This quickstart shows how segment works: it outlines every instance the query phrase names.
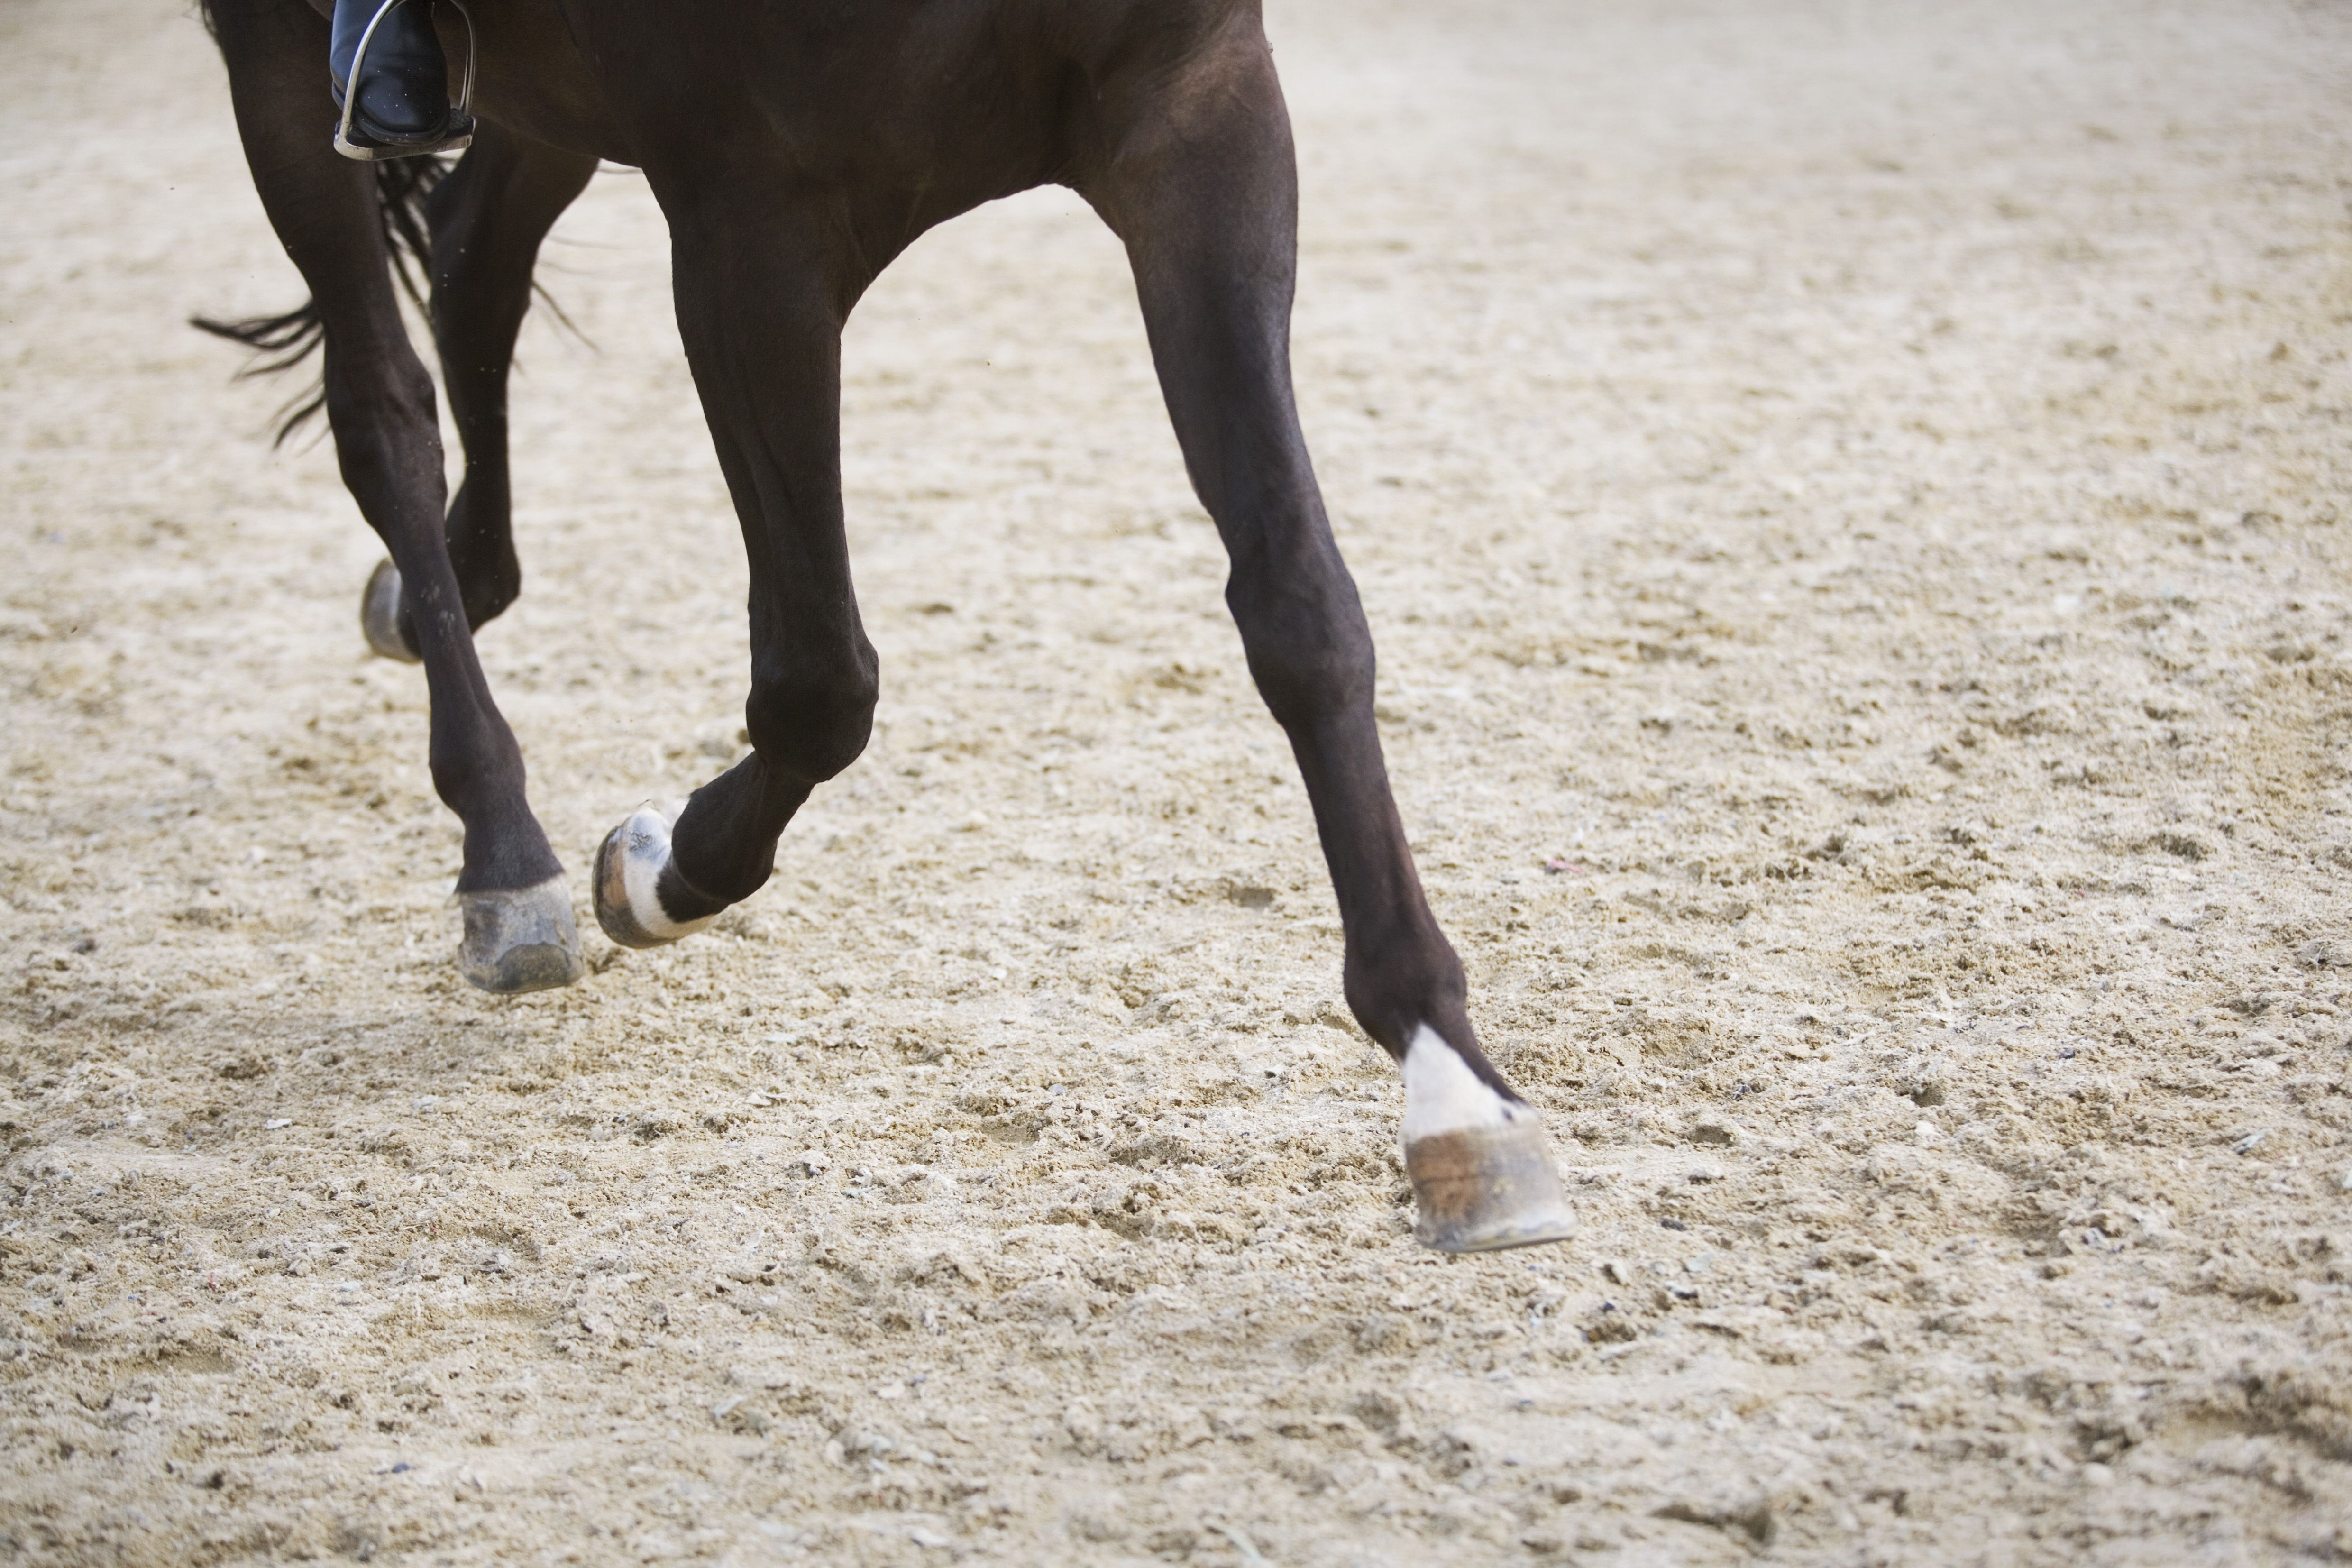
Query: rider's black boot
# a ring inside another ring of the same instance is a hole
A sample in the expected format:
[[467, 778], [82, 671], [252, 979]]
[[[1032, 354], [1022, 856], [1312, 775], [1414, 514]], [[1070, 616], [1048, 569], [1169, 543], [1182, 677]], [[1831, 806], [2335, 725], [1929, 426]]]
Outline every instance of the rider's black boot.
[[474, 128], [470, 115], [449, 101], [446, 62], [431, 21], [430, 0], [335, 0], [331, 43], [331, 85], [340, 121], [333, 142], [338, 153], [355, 159], [374, 160], [423, 154], [465, 147]]

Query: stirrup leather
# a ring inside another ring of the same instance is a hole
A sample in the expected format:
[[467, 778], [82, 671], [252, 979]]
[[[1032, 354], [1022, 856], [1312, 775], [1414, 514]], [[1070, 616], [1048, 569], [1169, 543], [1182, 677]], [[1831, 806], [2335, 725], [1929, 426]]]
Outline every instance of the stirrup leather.
[[[332, 143], [335, 152], [349, 159], [369, 162], [461, 151], [471, 145], [474, 122], [470, 114], [478, 43], [469, 12], [461, 0], [444, 0], [457, 11], [465, 24], [467, 42], [466, 58], [457, 99], [452, 103], [449, 124], [457, 132], [436, 142], [409, 146], [372, 146], [352, 140], [354, 115], [368, 47], [379, 25], [391, 11], [408, 0], [383, 0], [362, 35], [341, 92], [341, 111]], [[416, 0], [420, 4], [431, 4], [433, 0]]]

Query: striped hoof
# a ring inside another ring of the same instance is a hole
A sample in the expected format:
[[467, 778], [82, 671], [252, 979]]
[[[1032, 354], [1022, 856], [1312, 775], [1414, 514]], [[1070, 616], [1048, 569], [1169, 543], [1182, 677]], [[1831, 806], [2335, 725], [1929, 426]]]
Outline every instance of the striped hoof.
[[362, 633], [372, 651], [387, 658], [411, 663], [419, 662], [419, 656], [409, 648], [401, 637], [398, 621], [403, 584], [400, 573], [390, 560], [384, 560], [374, 568], [363, 591], [361, 618]]
[[1458, 1253], [1497, 1250], [1563, 1240], [1571, 1236], [1576, 1226], [1547, 1149], [1538, 1119], [1532, 1112], [1501, 1128], [1465, 1130], [1426, 1137], [1406, 1144], [1405, 1160], [1419, 1209], [1415, 1240], [1435, 1250]]
[[490, 993], [510, 995], [570, 985], [584, 973], [572, 900], [563, 878], [560, 874], [539, 885], [520, 889], [459, 893], [458, 898], [464, 920], [464, 936], [457, 952], [461, 972], [467, 983]]
[[593, 881], [595, 911], [600, 927], [615, 943], [638, 950], [672, 942], [706, 928], [717, 914], [685, 920], [673, 919], [663, 906], [658, 887], [671, 862], [670, 831], [677, 813], [664, 814], [649, 805], [640, 808], [608, 835], [599, 849]]
[[1446, 1253], [1496, 1250], [1561, 1240], [1572, 1234], [1575, 1224], [1545, 1143], [1540, 1120], [1533, 1109], [1476, 1073], [1437, 1031], [1424, 1025], [1416, 1032], [1403, 1061], [1407, 1107], [1402, 1128], [1405, 1163], [1418, 1205], [1417, 1241]]

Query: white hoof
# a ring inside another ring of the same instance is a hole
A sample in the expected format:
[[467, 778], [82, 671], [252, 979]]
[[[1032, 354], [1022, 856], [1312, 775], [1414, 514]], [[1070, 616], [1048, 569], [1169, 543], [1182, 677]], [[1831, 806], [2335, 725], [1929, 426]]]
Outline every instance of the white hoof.
[[640, 808], [608, 835], [598, 851], [594, 879], [594, 907], [600, 927], [615, 943], [633, 948], [648, 948], [677, 941], [709, 926], [716, 914], [681, 921], [673, 918], [663, 909], [658, 891], [659, 878], [671, 860], [670, 832], [677, 812], [664, 814], [649, 805]]
[[379, 656], [404, 662], [419, 663], [418, 656], [408, 648], [399, 634], [398, 619], [403, 584], [400, 573], [390, 560], [384, 560], [374, 568], [363, 591], [361, 618], [362, 633], [372, 651]]
[[1417, 1241], [1448, 1253], [1494, 1250], [1560, 1240], [1574, 1233], [1574, 1220], [1545, 1143], [1540, 1120], [1531, 1107], [1504, 1096], [1477, 1076], [1443, 1037], [1425, 1024], [1415, 1034], [1403, 1061], [1407, 1102], [1402, 1131], [1405, 1162], [1418, 1204]]
[[464, 935], [458, 952], [461, 973], [472, 985], [498, 994], [514, 994], [569, 985], [584, 973], [572, 900], [562, 874], [540, 884], [521, 889], [459, 893], [458, 899], [464, 920]]

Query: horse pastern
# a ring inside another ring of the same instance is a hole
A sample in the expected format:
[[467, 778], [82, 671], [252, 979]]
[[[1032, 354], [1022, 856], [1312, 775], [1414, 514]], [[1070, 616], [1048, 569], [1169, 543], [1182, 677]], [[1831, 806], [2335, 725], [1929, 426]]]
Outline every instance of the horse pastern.
[[1450, 1132], [1507, 1127], [1535, 1114], [1524, 1102], [1503, 1093], [1475, 1070], [1462, 1054], [1433, 1026], [1424, 1023], [1414, 1030], [1402, 1062], [1407, 1103], [1401, 1132], [1407, 1146], [1421, 1139]]

